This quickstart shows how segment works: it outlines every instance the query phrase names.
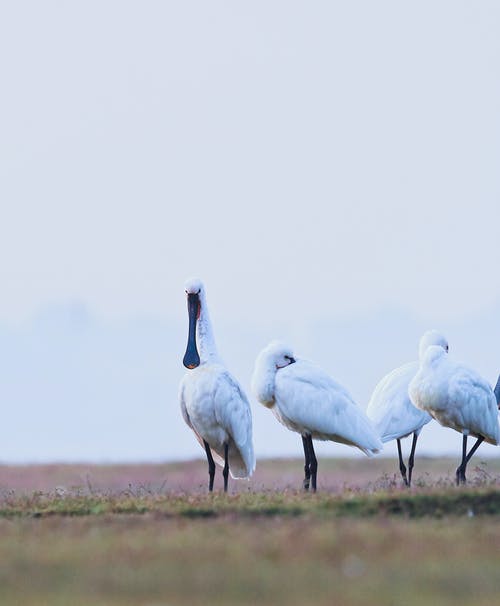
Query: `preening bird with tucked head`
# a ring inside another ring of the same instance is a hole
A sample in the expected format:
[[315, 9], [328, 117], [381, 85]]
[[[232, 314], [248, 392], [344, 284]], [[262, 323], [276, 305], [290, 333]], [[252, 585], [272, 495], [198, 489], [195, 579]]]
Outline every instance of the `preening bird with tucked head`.
[[382, 449], [382, 445], [371, 423], [359, 406], [355, 403], [347, 390], [319, 367], [309, 361], [295, 357], [294, 353], [290, 347], [277, 341], [273, 341], [261, 351], [256, 360], [254, 373], [252, 379], [252, 389], [259, 402], [271, 409], [277, 420], [290, 430], [299, 433], [302, 437], [305, 461], [304, 471], [305, 475], [303, 486], [308, 491], [310, 484], [313, 491], [316, 491], [317, 463], [313, 443], [313, 439], [334, 441], [359, 448], [369, 457]]
[[[420, 409], [429, 413], [443, 426], [451, 428], [462, 434], [462, 460], [456, 471], [456, 483], [461, 484], [466, 482], [466, 467], [472, 456], [483, 441], [496, 445], [500, 444], [500, 428], [498, 420], [498, 399], [490, 384], [471, 368], [450, 358], [448, 353], [440, 346], [430, 346], [420, 361], [419, 371], [410, 382], [408, 392], [412, 403]], [[469, 436], [473, 436], [478, 439], [467, 454], [467, 441]]]
[[[396, 439], [399, 461], [399, 468], [405, 485], [411, 486], [415, 452], [418, 438], [423, 427], [432, 420], [431, 415], [415, 407], [409, 398], [408, 389], [410, 382], [416, 374], [419, 368], [419, 363], [415, 361], [403, 365], [393, 370], [382, 378], [376, 386], [370, 399], [367, 410], [367, 415], [373, 422], [383, 443]], [[427, 330], [419, 340], [419, 357], [422, 361], [428, 348], [434, 346], [440, 348], [443, 353], [448, 351], [448, 343], [445, 337], [436, 330]], [[411, 449], [408, 461], [408, 471], [403, 460], [401, 439], [413, 434]]]

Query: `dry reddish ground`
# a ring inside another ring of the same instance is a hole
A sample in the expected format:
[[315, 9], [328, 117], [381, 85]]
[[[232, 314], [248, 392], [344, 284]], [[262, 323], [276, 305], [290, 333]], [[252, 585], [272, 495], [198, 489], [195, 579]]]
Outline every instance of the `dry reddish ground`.
[[[7, 465], [0, 466], [0, 492], [29, 493], [35, 491], [49, 492], [60, 491], [90, 493], [96, 492], [117, 493], [121, 492], [162, 494], [172, 492], [201, 493], [207, 491], [207, 463], [202, 459], [194, 461], [164, 464], [136, 464], [102, 465], [83, 464]], [[346, 489], [368, 491], [381, 488], [397, 488], [401, 483], [396, 459], [380, 458], [375, 460], [361, 459], [323, 459], [319, 461], [318, 490], [337, 493]], [[248, 481], [230, 480], [230, 492], [300, 489], [303, 475], [301, 459], [259, 460], [254, 476]], [[444, 484], [453, 484], [456, 459], [435, 459], [419, 458], [414, 473], [414, 487]], [[470, 484], [500, 481], [500, 459], [484, 461], [479, 457], [469, 464], [468, 479]], [[217, 467], [215, 488], [220, 490], [222, 483], [221, 470]]]

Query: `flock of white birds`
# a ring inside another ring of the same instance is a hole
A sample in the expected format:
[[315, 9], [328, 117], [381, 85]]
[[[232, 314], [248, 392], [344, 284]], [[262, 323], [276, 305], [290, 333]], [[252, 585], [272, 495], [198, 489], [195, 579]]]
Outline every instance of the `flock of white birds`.
[[[404, 483], [410, 487], [417, 439], [423, 427], [432, 419], [463, 434], [462, 459], [456, 473], [456, 484], [466, 483], [465, 471], [468, 462], [483, 440], [497, 446], [500, 441], [498, 414], [500, 396], [500, 377], [495, 390], [474, 370], [449, 358], [447, 340], [436, 331], [428, 331], [422, 336], [419, 346], [419, 360], [397, 368], [383, 378], [375, 388], [366, 413], [355, 403], [348, 391], [317, 365], [307, 360], [296, 357], [292, 349], [283, 343], [273, 341], [258, 355], [252, 379], [252, 391], [259, 402], [268, 407], [285, 427], [301, 435], [305, 459], [303, 489], [316, 491], [318, 466], [312, 439], [334, 441], [358, 448], [370, 457], [381, 451], [383, 442], [397, 440], [400, 469]], [[208, 311], [205, 288], [200, 279], [190, 279], [186, 284], [189, 321], [188, 343], [183, 362], [188, 371], [182, 379], [180, 387], [180, 404], [184, 419], [206, 452], [209, 471], [209, 491], [213, 490], [216, 462], [223, 467], [224, 491], [227, 491], [229, 474], [234, 478], [249, 478], [255, 469], [255, 459], [252, 436], [252, 419], [249, 401], [238, 382], [226, 369], [218, 354]], [[407, 469], [403, 461], [400, 440], [410, 435], [414, 435]], [[478, 438], [467, 453], [468, 435]]]

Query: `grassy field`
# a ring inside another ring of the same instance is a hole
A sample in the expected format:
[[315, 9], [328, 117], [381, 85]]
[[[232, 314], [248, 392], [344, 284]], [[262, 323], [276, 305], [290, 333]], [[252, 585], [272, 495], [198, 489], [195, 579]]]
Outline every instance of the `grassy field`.
[[468, 487], [457, 489], [453, 484], [454, 461], [420, 460], [414, 489], [403, 489], [395, 472], [395, 460], [371, 461], [368, 475], [365, 460], [320, 460], [320, 491], [315, 496], [297, 490], [301, 480], [301, 461], [262, 461], [252, 482], [233, 482], [231, 495], [205, 493], [206, 468], [203, 461], [172, 465], [0, 467], [0, 604], [28, 605], [195, 605], [201, 604], [324, 605], [490, 605], [497, 602], [500, 591], [500, 465], [497, 460], [470, 466]]

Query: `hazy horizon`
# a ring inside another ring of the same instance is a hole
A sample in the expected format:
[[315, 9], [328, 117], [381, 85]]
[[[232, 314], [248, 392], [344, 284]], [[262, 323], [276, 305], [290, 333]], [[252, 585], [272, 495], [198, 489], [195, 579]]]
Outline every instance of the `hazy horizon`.
[[[182, 360], [187, 337], [187, 315], [182, 285], [178, 294], [178, 318], [146, 316], [110, 321], [94, 314], [81, 303], [73, 302], [47, 307], [21, 328], [7, 328], [0, 324], [0, 361], [3, 371], [1, 398], [4, 403], [4, 426], [11, 429], [3, 438], [0, 461], [13, 463], [63, 461], [115, 462], [180, 460], [203, 456], [203, 452], [182, 419], [177, 398], [178, 384], [185, 371]], [[312, 316], [299, 327], [264, 325], [224, 318], [210, 303], [210, 288], [207, 288], [218, 346], [224, 361], [241, 383], [250, 399], [254, 422], [254, 441], [258, 457], [301, 456], [301, 439], [280, 425], [269, 411], [255, 401], [249, 389], [254, 360], [260, 349], [275, 337], [286, 339], [294, 348], [297, 355], [315, 360], [346, 386], [364, 410], [377, 382], [391, 369], [417, 357], [418, 337], [428, 327], [424, 321], [402, 310], [379, 310], [369, 314], [354, 314], [323, 319]], [[437, 326], [450, 340], [450, 355], [471, 365], [494, 385], [500, 369], [494, 354], [498, 337], [490, 328], [500, 312], [499, 304], [480, 318], [474, 315], [459, 325], [451, 321]], [[423, 430], [419, 442], [419, 453], [428, 456], [450, 455], [459, 457], [460, 435], [433, 422]], [[317, 443], [317, 452], [323, 456], [365, 456], [355, 449], [332, 443]], [[496, 447], [483, 445], [478, 456], [496, 456]], [[381, 456], [395, 456], [395, 443], [387, 443]], [[24, 368], [30, 368], [29, 376], [23, 373]]]

